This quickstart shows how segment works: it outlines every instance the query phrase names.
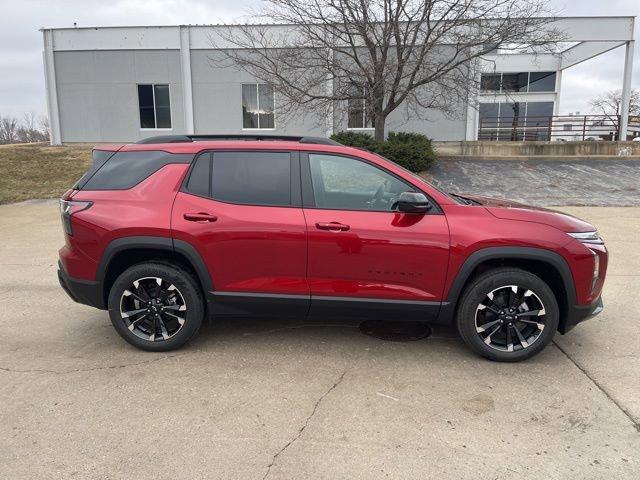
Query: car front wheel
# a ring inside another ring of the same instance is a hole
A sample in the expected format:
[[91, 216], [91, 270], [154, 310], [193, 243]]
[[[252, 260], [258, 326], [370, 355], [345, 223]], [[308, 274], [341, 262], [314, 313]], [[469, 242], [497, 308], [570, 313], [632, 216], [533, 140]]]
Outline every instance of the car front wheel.
[[465, 290], [458, 309], [456, 321], [458, 330], [462, 338], [469, 347], [477, 353], [492, 360], [510, 362], [524, 360], [540, 352], [551, 340], [557, 329], [559, 320], [559, 308], [555, 296], [547, 284], [537, 276], [527, 271], [514, 268], [498, 268], [484, 273], [474, 280]]

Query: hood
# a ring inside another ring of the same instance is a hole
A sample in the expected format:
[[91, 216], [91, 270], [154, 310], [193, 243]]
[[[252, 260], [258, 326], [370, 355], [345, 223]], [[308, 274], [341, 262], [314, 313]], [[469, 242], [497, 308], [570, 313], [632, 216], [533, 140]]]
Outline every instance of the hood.
[[501, 219], [523, 221], [545, 224], [553, 227], [565, 232], [581, 232], [596, 231], [595, 227], [589, 223], [568, 214], [551, 209], [523, 204], [513, 201], [488, 197], [463, 194], [462, 196], [480, 204], [490, 213], [496, 217]]

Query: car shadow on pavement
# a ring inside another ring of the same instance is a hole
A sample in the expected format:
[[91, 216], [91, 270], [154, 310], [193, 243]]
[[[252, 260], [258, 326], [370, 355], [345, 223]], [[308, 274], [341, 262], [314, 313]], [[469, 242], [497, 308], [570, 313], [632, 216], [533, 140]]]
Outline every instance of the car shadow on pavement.
[[459, 336], [453, 327], [416, 322], [405, 322], [400, 320], [396, 322], [369, 320], [362, 322], [350, 319], [329, 319], [287, 318], [269, 317], [265, 318], [237, 317], [222, 317], [212, 319], [202, 327], [199, 336], [199, 344], [217, 340], [232, 341], [242, 341], [243, 338], [268, 335], [284, 335], [288, 338], [294, 338], [303, 339], [320, 334], [323, 339], [337, 338], [371, 337], [375, 340], [382, 342], [386, 341], [403, 342], [415, 341], [422, 342], [432, 340], [448, 339], [457, 340]]

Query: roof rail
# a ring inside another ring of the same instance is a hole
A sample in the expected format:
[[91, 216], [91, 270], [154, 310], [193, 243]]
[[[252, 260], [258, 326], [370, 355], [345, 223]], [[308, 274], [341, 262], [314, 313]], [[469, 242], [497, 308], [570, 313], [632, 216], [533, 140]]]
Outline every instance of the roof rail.
[[138, 144], [176, 143], [187, 143], [199, 141], [232, 140], [259, 141], [290, 141], [309, 144], [342, 145], [332, 139], [322, 137], [300, 136], [276, 135], [231, 134], [205, 134], [203, 135], [168, 135], [151, 137], [135, 142]]

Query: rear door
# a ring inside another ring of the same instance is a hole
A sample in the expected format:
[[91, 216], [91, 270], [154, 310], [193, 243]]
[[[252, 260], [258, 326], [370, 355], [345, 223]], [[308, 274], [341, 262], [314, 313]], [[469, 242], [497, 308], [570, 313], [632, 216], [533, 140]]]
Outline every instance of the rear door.
[[185, 241], [194, 246], [204, 260], [211, 276], [216, 313], [231, 314], [275, 314], [303, 315], [307, 313], [310, 295], [306, 275], [306, 227], [301, 206], [299, 156], [298, 152], [280, 151], [222, 151], [204, 152], [196, 159], [183, 188], [177, 195], [172, 212], [172, 226], [174, 238]]
[[311, 313], [316, 316], [329, 314], [334, 315], [380, 317], [401, 319], [416, 318], [426, 320], [436, 318], [442, 297], [449, 252], [449, 233], [446, 219], [436, 204], [428, 214], [406, 214], [395, 211], [395, 200], [403, 191], [417, 191], [416, 187], [378, 166], [359, 158], [321, 153], [302, 154], [302, 175], [305, 215], [308, 233], [308, 276], [311, 293]]

